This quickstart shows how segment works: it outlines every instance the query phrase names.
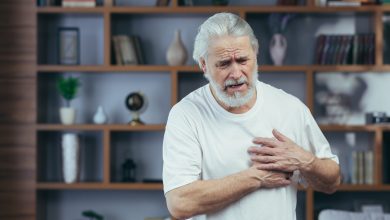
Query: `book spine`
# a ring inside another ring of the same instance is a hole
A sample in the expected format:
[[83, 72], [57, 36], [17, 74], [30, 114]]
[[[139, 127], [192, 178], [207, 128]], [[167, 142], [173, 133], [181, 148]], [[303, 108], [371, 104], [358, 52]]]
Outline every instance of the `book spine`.
[[96, 6], [96, 2], [93, 0], [78, 1], [76, 0], [63, 0], [62, 2], [62, 6], [65, 7], [94, 7]]
[[127, 36], [123, 35], [117, 37], [120, 39], [120, 46], [121, 54], [123, 59], [123, 63], [126, 65], [136, 65], [137, 63], [136, 51], [135, 50], [134, 44], [131, 39]]
[[365, 184], [373, 184], [374, 182], [374, 177], [373, 179], [374, 171], [374, 156], [372, 151], [368, 151], [364, 152], [364, 160], [365, 164], [364, 168], [365, 178]]
[[120, 43], [117, 37], [118, 36], [113, 36], [112, 40], [113, 42], [115, 58], [115, 61], [117, 65], [123, 65], [121, 54], [120, 47]]

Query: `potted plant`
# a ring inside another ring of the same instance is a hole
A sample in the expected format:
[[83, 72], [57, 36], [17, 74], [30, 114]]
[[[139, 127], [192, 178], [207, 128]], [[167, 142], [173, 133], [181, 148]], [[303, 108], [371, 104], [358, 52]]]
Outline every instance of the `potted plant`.
[[100, 220], [104, 220], [104, 217], [101, 215], [91, 210], [86, 210], [88, 211], [83, 211], [82, 214], [85, 218], [86, 217], [90, 219], [91, 220], [95, 220], [93, 219]]
[[75, 77], [71, 77], [65, 78], [66, 77], [61, 77], [57, 82], [57, 87], [61, 95], [64, 99], [66, 104], [65, 107], [61, 107], [60, 110], [60, 118], [62, 123], [65, 124], [73, 124], [75, 120], [76, 111], [75, 109], [71, 107], [70, 102], [76, 97], [77, 91], [80, 85], [79, 79]]

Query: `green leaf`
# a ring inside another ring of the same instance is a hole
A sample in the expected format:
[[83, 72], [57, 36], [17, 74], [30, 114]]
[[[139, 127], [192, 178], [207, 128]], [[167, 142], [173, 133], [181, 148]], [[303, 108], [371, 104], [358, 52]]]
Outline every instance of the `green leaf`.
[[57, 81], [57, 87], [62, 97], [68, 102], [69, 102], [76, 97], [77, 91], [80, 85], [79, 78], [71, 77], [66, 78], [62, 77]]

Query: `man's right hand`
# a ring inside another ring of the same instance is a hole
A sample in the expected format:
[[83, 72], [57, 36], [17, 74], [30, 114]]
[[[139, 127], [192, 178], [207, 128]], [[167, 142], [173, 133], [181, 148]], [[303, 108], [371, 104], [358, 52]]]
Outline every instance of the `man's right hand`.
[[259, 188], [274, 188], [287, 186], [291, 184], [291, 180], [290, 179], [293, 173], [289, 173], [277, 171], [272, 171], [262, 170], [258, 168], [257, 164], [253, 164], [252, 167], [249, 168], [249, 172], [253, 175], [259, 180]]

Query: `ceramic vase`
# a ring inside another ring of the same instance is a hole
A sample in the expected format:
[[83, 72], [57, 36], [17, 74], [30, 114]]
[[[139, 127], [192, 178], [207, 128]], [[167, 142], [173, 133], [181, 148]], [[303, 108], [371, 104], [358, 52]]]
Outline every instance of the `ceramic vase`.
[[96, 124], [103, 124], [107, 122], [107, 117], [104, 110], [102, 106], [99, 106], [97, 109], [97, 110], [93, 118], [93, 122]]
[[181, 39], [180, 30], [176, 30], [175, 33], [174, 38], [169, 47], [166, 56], [167, 62], [170, 66], [174, 66], [183, 65], [186, 63], [187, 59], [187, 52], [185, 47]]
[[64, 107], [60, 108], [60, 117], [61, 123], [67, 125], [74, 124], [76, 116], [76, 110], [74, 108], [68, 107]]
[[283, 65], [283, 62], [286, 54], [287, 48], [287, 41], [285, 37], [281, 34], [277, 33], [278, 34], [274, 34], [270, 42], [270, 48], [269, 48], [272, 61], [273, 61], [274, 65], [278, 66]]
[[78, 137], [76, 134], [71, 133], [67, 133], [62, 135], [62, 164], [63, 178], [65, 183], [74, 183], [78, 181], [79, 179], [80, 168], [79, 161], [80, 153], [80, 149]]

